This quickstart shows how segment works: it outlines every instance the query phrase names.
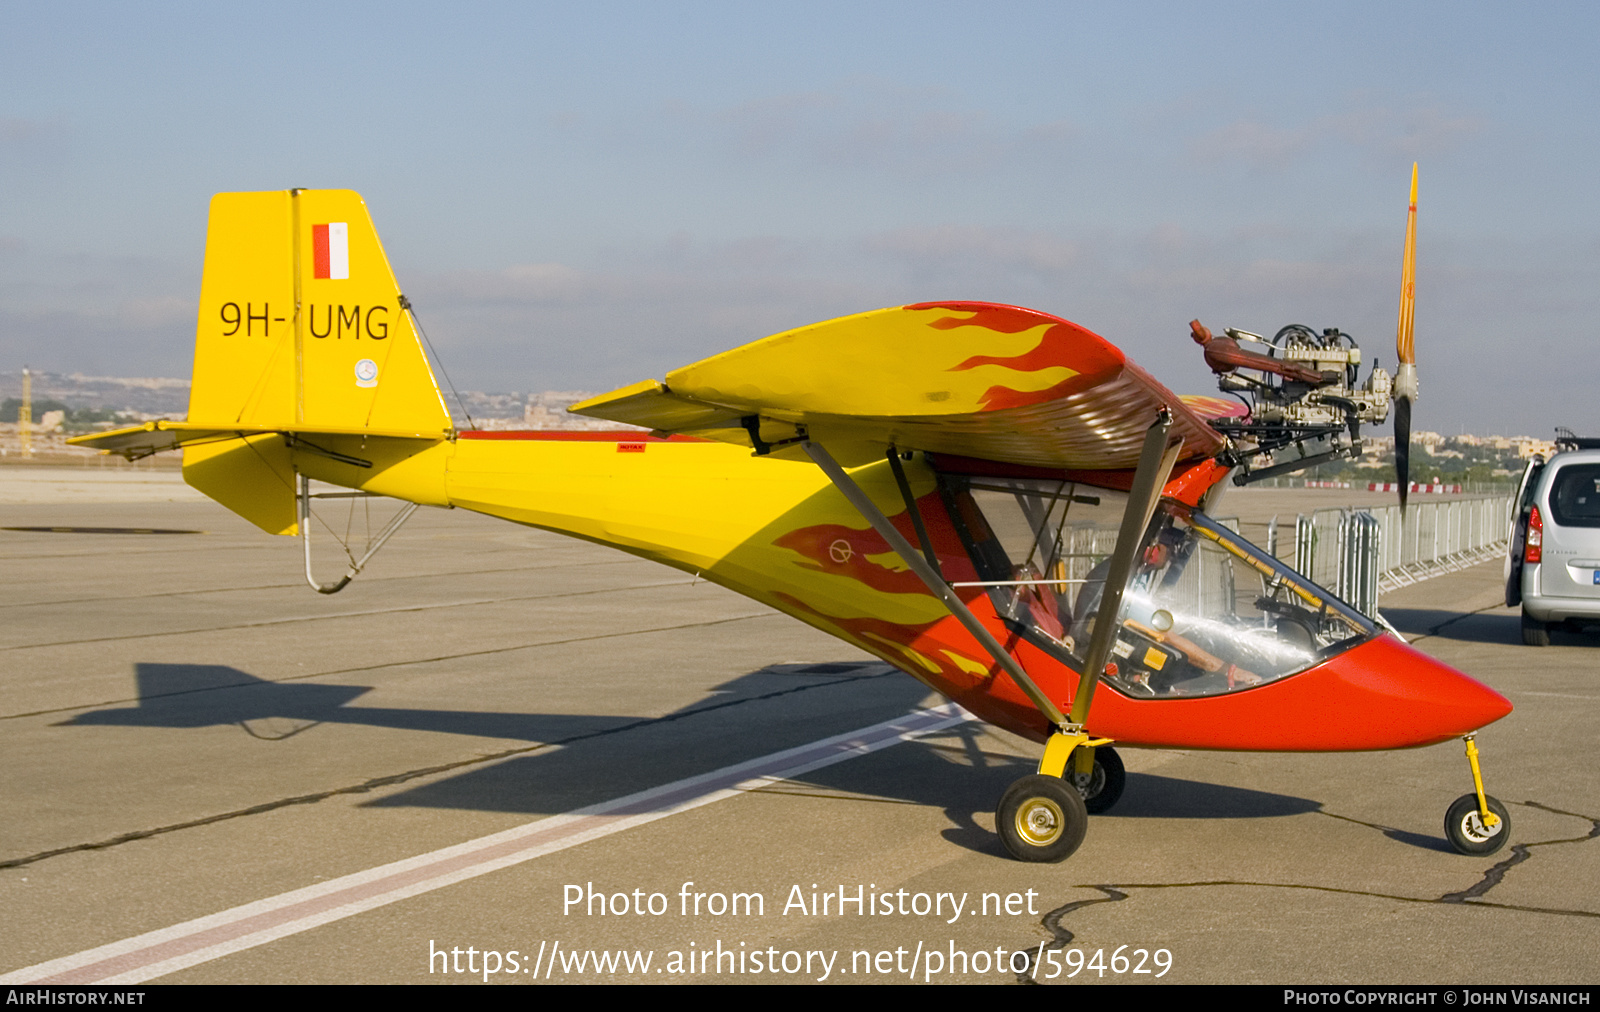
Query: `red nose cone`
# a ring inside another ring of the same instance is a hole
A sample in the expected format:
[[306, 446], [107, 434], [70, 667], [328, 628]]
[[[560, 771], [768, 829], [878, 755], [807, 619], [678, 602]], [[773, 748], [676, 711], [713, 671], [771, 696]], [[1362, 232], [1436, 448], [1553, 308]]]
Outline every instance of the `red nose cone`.
[[1095, 732], [1130, 745], [1202, 749], [1328, 752], [1400, 749], [1435, 744], [1475, 731], [1507, 715], [1513, 707], [1504, 697], [1466, 675], [1419, 652], [1395, 636], [1382, 635], [1296, 674], [1253, 688], [1207, 697], [1154, 699], [1132, 699], [1111, 690], [1096, 696], [1091, 718]]
[[1431, 658], [1393, 636], [1381, 636], [1332, 659], [1310, 672], [1322, 675], [1322, 685], [1328, 692], [1327, 719], [1346, 726], [1349, 734], [1362, 742], [1345, 747], [1387, 749], [1427, 745], [1455, 738], [1485, 726], [1511, 713], [1512, 705], [1505, 697], [1466, 675]]

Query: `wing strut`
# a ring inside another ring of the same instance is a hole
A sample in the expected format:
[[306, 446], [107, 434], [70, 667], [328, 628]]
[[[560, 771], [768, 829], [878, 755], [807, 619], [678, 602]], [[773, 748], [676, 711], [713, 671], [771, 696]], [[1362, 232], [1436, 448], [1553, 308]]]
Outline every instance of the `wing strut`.
[[1015, 660], [971, 612], [928, 562], [899, 532], [822, 445], [806, 439], [801, 446], [846, 498], [932, 592], [977, 640], [1023, 691], [1038, 710], [1055, 726], [1064, 727], [1066, 718], [1061, 711], [1038, 687]]
[[1073, 699], [1069, 723], [1080, 727], [1086, 720], [1094, 691], [1107, 664], [1125, 589], [1133, 570], [1137, 551], [1167, 478], [1179, 456], [1183, 443], [1181, 437], [1168, 442], [1171, 414], [1164, 408], [1147, 432], [1106, 578], [1089, 646], [1083, 678]]
[[[377, 536], [363, 556], [358, 560], [353, 559], [346, 574], [336, 582], [325, 584], [319, 583], [313, 575], [310, 536], [310, 501], [309, 478], [303, 474], [299, 476], [297, 495], [298, 505], [298, 524], [304, 547], [306, 577], [311, 587], [321, 594], [333, 594], [341, 590], [355, 577], [386, 542], [419, 507], [419, 503], [407, 503]], [[342, 497], [349, 494], [338, 494]]]

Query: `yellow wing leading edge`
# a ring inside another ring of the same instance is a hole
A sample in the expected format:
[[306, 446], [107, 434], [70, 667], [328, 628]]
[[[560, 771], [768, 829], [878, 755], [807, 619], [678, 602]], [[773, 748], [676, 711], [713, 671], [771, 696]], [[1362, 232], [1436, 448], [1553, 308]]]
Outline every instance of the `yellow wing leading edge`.
[[1098, 335], [1059, 317], [1017, 307], [975, 302], [912, 304], [841, 318], [781, 333], [668, 373], [664, 382], [649, 380], [576, 404], [574, 412], [668, 432], [698, 435], [762, 449], [755, 440], [781, 448], [803, 432], [852, 464], [882, 458], [886, 446], [1056, 468], [1126, 468], [1136, 462], [1146, 429], [1161, 407], [1173, 411], [1175, 427], [1192, 454], [1215, 453], [1223, 441], [1204, 419]]

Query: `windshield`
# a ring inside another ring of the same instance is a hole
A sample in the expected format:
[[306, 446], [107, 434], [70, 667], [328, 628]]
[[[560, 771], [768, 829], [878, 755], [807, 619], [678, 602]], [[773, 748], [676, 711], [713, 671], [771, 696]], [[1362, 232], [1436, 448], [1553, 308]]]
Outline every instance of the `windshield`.
[[[1113, 655], [1119, 669], [1108, 677], [1130, 695], [1210, 696], [1263, 684], [1294, 674], [1375, 634], [1375, 626], [1355, 610], [1204, 514], [1173, 503], [1162, 503], [1147, 532], [1138, 565], [1125, 593]], [[1098, 595], [1099, 587], [1085, 586]]]
[[[1376, 634], [1374, 623], [1219, 522], [1177, 502], [1165, 501], [1159, 505], [1142, 540], [1138, 560], [1124, 596], [1106, 681], [1126, 695], [1143, 698], [1211, 696], [1265, 684], [1293, 674]], [[1125, 497], [1084, 486], [1037, 481], [984, 479], [949, 481], [945, 492], [991, 601], [1007, 621], [1081, 670], [1096, 618]]]

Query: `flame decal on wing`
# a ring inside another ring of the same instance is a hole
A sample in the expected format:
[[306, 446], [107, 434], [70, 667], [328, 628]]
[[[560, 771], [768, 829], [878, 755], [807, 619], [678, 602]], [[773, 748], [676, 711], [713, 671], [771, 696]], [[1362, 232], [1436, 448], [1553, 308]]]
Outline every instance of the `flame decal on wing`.
[[1043, 329], [1037, 345], [1022, 354], [1010, 356], [973, 355], [949, 370], [964, 371], [987, 365], [998, 366], [1022, 374], [1062, 369], [1068, 376], [1041, 389], [1018, 389], [1023, 384], [1009, 385], [996, 384], [988, 388], [979, 400], [986, 411], [1026, 406], [1065, 397], [1114, 377], [1126, 364], [1125, 356], [1098, 336], [1073, 323], [1049, 315], [1015, 307], [973, 303], [933, 303], [907, 307], [911, 309], [946, 309], [971, 315], [942, 317], [927, 324], [934, 329], [946, 330], [971, 326], [1005, 334], [1016, 334], [1039, 328]]

